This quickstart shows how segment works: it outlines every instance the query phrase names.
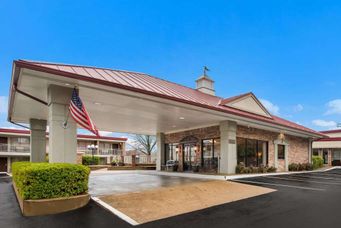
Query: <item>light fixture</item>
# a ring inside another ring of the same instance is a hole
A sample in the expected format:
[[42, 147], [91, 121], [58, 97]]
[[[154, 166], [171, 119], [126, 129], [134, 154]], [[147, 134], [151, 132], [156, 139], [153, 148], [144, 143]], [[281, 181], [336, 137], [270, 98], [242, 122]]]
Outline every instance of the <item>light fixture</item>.
[[90, 144], [92, 145], [87, 145], [87, 148], [90, 149], [98, 149], [98, 145]]
[[284, 141], [285, 140], [285, 136], [283, 132], [281, 132], [278, 137], [280, 140]]
[[184, 120], [186, 118], [182, 117], [179, 117], [180, 120]]
[[101, 105], [101, 103], [99, 102], [94, 102], [95, 105]]
[[70, 84], [69, 83], [65, 83], [65, 86], [70, 86]]

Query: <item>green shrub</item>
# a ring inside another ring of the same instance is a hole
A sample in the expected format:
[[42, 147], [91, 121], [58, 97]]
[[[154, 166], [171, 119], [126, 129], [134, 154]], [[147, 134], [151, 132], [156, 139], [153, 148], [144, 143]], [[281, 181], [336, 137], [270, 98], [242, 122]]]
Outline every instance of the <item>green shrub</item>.
[[276, 172], [277, 170], [278, 169], [272, 166], [271, 166], [267, 168], [267, 172], [270, 173]]
[[63, 197], [68, 197], [78, 195], [84, 193], [88, 190], [88, 181], [90, 170], [88, 167], [81, 165], [61, 163], [41, 163], [19, 162], [15, 162], [12, 166], [12, 171], [13, 179], [18, 189], [19, 194], [21, 195], [23, 199], [45, 199]]
[[299, 167], [300, 166], [296, 163], [291, 163], [291, 165], [290, 163], [288, 167], [289, 171], [298, 171]]
[[289, 167], [289, 171], [308, 171], [313, 169], [313, 165], [310, 163], [290, 163], [288, 169]]
[[93, 156], [95, 157], [89, 156], [83, 156], [82, 159], [82, 164], [85, 165], [98, 165], [99, 163], [99, 157]]
[[310, 171], [313, 170], [313, 164], [311, 163], [306, 163], [306, 170]]
[[313, 168], [313, 169], [317, 169], [322, 167], [324, 162], [323, 158], [320, 156], [312, 156]]
[[258, 172], [261, 173], [267, 173], [268, 171], [268, 167], [263, 165], [262, 164], [259, 168], [258, 166]]
[[252, 166], [248, 167], [246, 167], [244, 163], [240, 162], [236, 167], [236, 173], [239, 174], [256, 173], [263, 173], [276, 172], [277, 169], [275, 167], [271, 167], [260, 165], [262, 166], [256, 167]]
[[298, 166], [298, 171], [302, 171], [306, 170], [305, 164], [303, 163], [299, 163]]

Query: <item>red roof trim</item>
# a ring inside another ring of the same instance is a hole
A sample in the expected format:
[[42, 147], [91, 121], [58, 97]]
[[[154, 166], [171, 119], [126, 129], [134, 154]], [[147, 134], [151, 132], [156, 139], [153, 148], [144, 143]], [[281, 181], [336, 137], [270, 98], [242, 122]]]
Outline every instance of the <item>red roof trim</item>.
[[15, 129], [5, 128], [0, 128], [0, 132], [5, 133], [10, 133], [25, 134], [30, 134], [30, 131], [28, 130]]
[[329, 138], [323, 138], [315, 140], [315, 141], [319, 142], [320, 141], [341, 141], [341, 137], [333, 137]]
[[[74, 73], [64, 71], [43, 66], [37, 65], [33, 62], [29, 62], [21, 60], [14, 61], [17, 67], [21, 67], [29, 69], [41, 71], [47, 73], [56, 74], [61, 76], [75, 79], [85, 81], [91, 82], [123, 89], [154, 96], [192, 105], [213, 110], [247, 118], [248, 118], [277, 125], [290, 128], [296, 130], [305, 132], [325, 137], [325, 135], [321, 133], [315, 131], [293, 123], [277, 117], [276, 120], [283, 120], [279, 122], [272, 119], [254, 114], [250, 115], [250, 113], [241, 112], [237, 113], [231, 110], [222, 109], [221, 107], [217, 107], [207, 104], [199, 103], [194, 101], [186, 100], [176, 97], [165, 94], [161, 94], [156, 92], [148, 91], [143, 89], [107, 81], [104, 81], [100, 79], [87, 77]], [[10, 104], [9, 110], [12, 110], [13, 101]], [[208, 96], [212, 97], [211, 95], [203, 94]], [[282, 123], [280, 122], [286, 122], [289, 124]], [[12, 84], [16, 84], [15, 80]], [[158, 79], [164, 81], [166, 80]], [[10, 120], [10, 114], [9, 117]]]
[[334, 130], [321, 131], [319, 132], [325, 134], [330, 133], [341, 133], [341, 129], [336, 129]]
[[125, 141], [127, 141], [127, 138], [113, 137], [106, 136], [102, 136], [98, 137], [99, 136], [89, 135], [79, 134], [78, 133], [77, 138], [82, 138], [97, 139], [102, 139], [106, 140], [104, 139], [110, 140]]
[[[127, 141], [127, 138], [113, 137], [107, 136], [103, 136], [99, 137], [94, 135], [91, 135], [77, 134], [77, 138], [97, 139], [108, 140], [123, 141]], [[30, 135], [30, 130], [13, 129], [7, 128], [0, 128], [0, 133], [10, 133], [21, 134]], [[46, 134], [48, 135], [48, 131]]]

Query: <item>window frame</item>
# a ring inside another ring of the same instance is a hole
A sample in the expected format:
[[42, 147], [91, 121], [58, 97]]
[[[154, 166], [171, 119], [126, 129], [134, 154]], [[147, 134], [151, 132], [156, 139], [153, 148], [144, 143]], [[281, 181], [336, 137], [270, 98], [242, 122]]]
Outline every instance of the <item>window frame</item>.
[[[265, 153], [266, 159], [266, 166], [268, 163], [269, 141], [256, 139], [251, 138], [237, 137], [237, 154], [238, 152], [238, 139], [239, 139], [243, 141], [244, 149], [242, 152], [243, 156], [243, 161], [240, 161], [237, 163], [242, 162], [248, 167], [251, 165], [246, 161], [248, 161], [247, 157], [248, 141], [248, 140], [252, 140], [256, 142], [255, 146], [256, 150], [256, 159], [257, 167], [258, 167], [263, 164], [263, 157]], [[266, 147], [264, 152], [263, 150], [263, 152], [261, 160], [258, 156], [258, 149], [260, 144], [263, 144], [261, 143], [265, 143]], [[237, 155], [237, 161], [238, 159], [238, 153]]]
[[[284, 160], [286, 155], [286, 145], [282, 144], [277, 144], [277, 159], [280, 160]], [[283, 149], [283, 156], [280, 156], [280, 152], [279, 148], [282, 147]]]

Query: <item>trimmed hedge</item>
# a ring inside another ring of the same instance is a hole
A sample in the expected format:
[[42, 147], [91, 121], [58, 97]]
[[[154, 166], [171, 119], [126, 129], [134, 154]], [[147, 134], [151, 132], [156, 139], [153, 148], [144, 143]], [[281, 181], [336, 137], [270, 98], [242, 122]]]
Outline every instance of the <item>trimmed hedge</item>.
[[83, 156], [82, 159], [82, 164], [85, 165], [98, 165], [99, 163], [99, 157], [93, 156], [95, 157], [89, 156]]
[[23, 199], [46, 199], [62, 197], [68, 197], [82, 194], [87, 192], [88, 188], [88, 182], [90, 170], [88, 167], [81, 165], [62, 163], [41, 163], [19, 162], [15, 162], [12, 166], [12, 171], [13, 179], [18, 189], [19, 193]]
[[324, 161], [322, 157], [320, 156], [312, 156], [312, 158], [313, 168], [316, 169], [323, 167]]
[[236, 173], [239, 174], [256, 173], [269, 173], [276, 172], [277, 169], [274, 167], [270, 166], [264, 166], [262, 165], [258, 167], [252, 166], [249, 167], [245, 166], [245, 164], [241, 162], [236, 167]]
[[289, 171], [309, 171], [313, 170], [313, 165], [310, 163], [290, 163], [288, 167]]

